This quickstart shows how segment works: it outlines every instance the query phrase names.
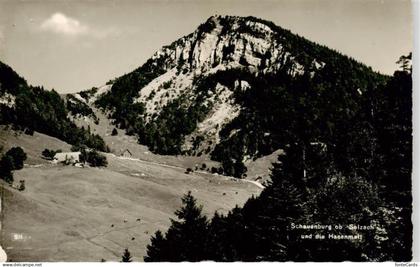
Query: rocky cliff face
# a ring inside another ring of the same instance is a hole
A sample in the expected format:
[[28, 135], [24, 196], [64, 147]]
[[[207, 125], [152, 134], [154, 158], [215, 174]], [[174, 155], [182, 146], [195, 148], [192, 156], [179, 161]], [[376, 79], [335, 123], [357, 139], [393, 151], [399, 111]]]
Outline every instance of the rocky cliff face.
[[[194, 32], [191, 34], [178, 40], [171, 45], [163, 48], [154, 54], [152, 59], [157, 59], [164, 58], [166, 70], [175, 67], [181, 68], [185, 72], [192, 72], [198, 74], [231, 68], [246, 67], [253, 72], [274, 72], [286, 67], [291, 75], [301, 74], [304, 72], [304, 68], [296, 58], [282, 43], [282, 33], [271, 29], [270, 26], [262, 22], [240, 17], [212, 16]], [[314, 59], [312, 67], [319, 68], [324, 64]]]
[[[274, 121], [268, 110], [261, 112], [252, 99], [267, 88], [291, 88], [301, 86], [312, 87], [316, 84], [322, 87], [320, 93], [329, 88], [344, 97], [356, 97], [365, 91], [367, 83], [357, 79], [360, 73], [368, 71], [367, 67], [329, 49], [311, 42], [269, 22], [252, 17], [212, 16], [192, 33], [157, 51], [144, 65], [132, 72], [117, 79], [105, 90], [95, 96], [96, 105], [109, 110], [118, 125], [139, 136], [139, 142], [147, 145], [156, 153], [173, 154], [185, 153], [193, 155], [210, 154], [214, 159], [230, 161], [214, 155], [214, 151], [218, 150], [217, 154], [226, 152], [226, 145], [236, 147], [239, 152], [229, 156], [234, 163], [261, 156], [279, 148], [278, 138], [284, 138], [275, 133], [279, 129], [272, 129]], [[337, 84], [346, 78], [346, 94], [338, 93]], [[268, 119], [265, 126], [255, 120]], [[249, 131], [253, 134], [253, 138], [248, 138]], [[278, 89], [272, 89], [265, 97]], [[269, 97], [265, 101], [277, 101]], [[351, 74], [346, 74], [348, 68]]]
[[[162, 68], [166, 72], [151, 81], [143, 88], [138, 88], [139, 93], [134, 102], [144, 104], [146, 109], [144, 115], [145, 121], [150, 122], [152, 118], [158, 116], [160, 111], [169, 103], [181, 97], [187, 101], [196, 101], [197, 96], [195, 88], [198, 77], [206, 77], [221, 71], [232, 69], [241, 69], [253, 75], [272, 73], [284, 68], [292, 76], [304, 74], [305, 69], [282, 44], [280, 34], [274, 31], [267, 25], [261, 22], [249, 20], [239, 17], [230, 17], [212, 16], [194, 32], [159, 50], [152, 57], [152, 65]], [[220, 141], [219, 134], [224, 125], [232, 121], [240, 113], [240, 106], [236, 104], [232, 96], [235, 90], [246, 90], [251, 87], [246, 80], [236, 79], [232, 88], [216, 83], [213, 93], [208, 87], [209, 93], [203, 101], [203, 105], [210, 106], [204, 119], [200, 121], [194, 131], [185, 136], [184, 150], [190, 150], [194, 154], [208, 153]], [[324, 63], [313, 60], [313, 68], [321, 68]], [[194, 141], [198, 138], [206, 141], [194, 146]]]

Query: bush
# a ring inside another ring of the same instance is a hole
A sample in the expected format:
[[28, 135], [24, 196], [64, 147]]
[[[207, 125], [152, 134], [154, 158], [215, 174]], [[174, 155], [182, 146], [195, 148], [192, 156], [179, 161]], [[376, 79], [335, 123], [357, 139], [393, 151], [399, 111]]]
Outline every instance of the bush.
[[47, 159], [52, 160], [54, 158], [55, 154], [62, 152], [62, 150], [52, 150], [45, 148], [42, 152], [42, 156]]
[[118, 135], [118, 132], [116, 128], [115, 127], [112, 131], [111, 135], [114, 136]]
[[20, 179], [19, 184], [18, 190], [20, 191], [24, 191], [25, 189], [25, 180], [21, 180]]
[[80, 157], [80, 161], [84, 162], [88, 162], [90, 166], [95, 167], [102, 167], [100, 166], [106, 167], [108, 163], [106, 158], [107, 157], [99, 153], [95, 150], [89, 151], [83, 150], [81, 153]]
[[22, 169], [24, 164], [22, 163], [26, 160], [27, 156], [23, 149], [19, 147], [14, 147], [9, 150], [3, 156], [0, 161], [0, 175], [2, 179], [9, 183], [13, 183], [13, 175], [12, 171]]
[[171, 84], [172, 86], [172, 81], [168, 81], [163, 83], [163, 88], [166, 89], [170, 88]]
[[207, 167], [207, 166], [204, 162], [201, 167], [201, 170], [205, 170]]
[[6, 152], [6, 156], [10, 156], [13, 160], [14, 168], [14, 170], [19, 170], [23, 168], [23, 162], [27, 159], [27, 155], [26, 154], [21, 147], [14, 147], [12, 148]]

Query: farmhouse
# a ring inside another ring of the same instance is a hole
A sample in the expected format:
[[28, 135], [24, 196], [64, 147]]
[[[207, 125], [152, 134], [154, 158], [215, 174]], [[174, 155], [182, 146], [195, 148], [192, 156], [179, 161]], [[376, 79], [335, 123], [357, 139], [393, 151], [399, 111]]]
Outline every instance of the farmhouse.
[[122, 157], [131, 158], [132, 157], [132, 153], [127, 149], [125, 149], [121, 154]]
[[55, 162], [61, 162], [74, 163], [78, 163], [80, 160], [80, 156], [81, 152], [64, 152], [60, 153], [56, 153], [53, 160]]

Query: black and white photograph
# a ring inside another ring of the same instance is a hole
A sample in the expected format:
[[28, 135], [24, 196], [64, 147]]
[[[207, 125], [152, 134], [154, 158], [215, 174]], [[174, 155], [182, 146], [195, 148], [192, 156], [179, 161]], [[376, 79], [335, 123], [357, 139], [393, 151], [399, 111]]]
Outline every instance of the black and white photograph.
[[413, 2], [406, 0], [11, 0], [0, 0], [0, 262], [6, 263], [197, 262], [413, 262], [414, 225], [413, 217], [413, 83], [414, 33]]

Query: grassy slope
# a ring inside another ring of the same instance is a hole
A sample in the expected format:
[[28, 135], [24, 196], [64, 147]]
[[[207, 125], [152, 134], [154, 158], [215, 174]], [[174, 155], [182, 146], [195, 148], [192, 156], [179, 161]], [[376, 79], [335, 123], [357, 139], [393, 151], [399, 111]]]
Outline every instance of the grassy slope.
[[[102, 137], [115, 155], [121, 155], [128, 148], [133, 155], [133, 157], [147, 161], [154, 162], [187, 168], [195, 169], [195, 166], [201, 167], [204, 162], [207, 168], [215, 167], [219, 167], [221, 163], [210, 160], [208, 155], [204, 155], [200, 157], [192, 156], [170, 156], [154, 154], [145, 146], [138, 144], [136, 137], [124, 135], [125, 130], [117, 129], [119, 135], [113, 136], [110, 134], [115, 127], [101, 111], [100, 111], [91, 105], [89, 106], [95, 111], [95, 115], [99, 118], [99, 125], [95, 125], [91, 119], [78, 118], [73, 121], [80, 127], [90, 127], [93, 133], [98, 134]], [[262, 181], [266, 181], [268, 179], [272, 163], [277, 161], [278, 155], [282, 153], [282, 150], [277, 150], [271, 154], [255, 160], [249, 160], [244, 164], [248, 167], [247, 175], [247, 179], [254, 180], [258, 177], [263, 177]]]
[[[272, 164], [278, 161], [278, 156], [284, 153], [285, 152], [281, 149], [274, 151], [273, 153], [266, 156], [263, 156], [255, 160], [251, 159], [245, 162], [245, 166], [247, 167], [247, 173], [246, 171], [247, 176], [246, 180], [247, 179], [254, 181], [257, 180], [261, 183], [263, 183], [269, 180], [270, 179], [269, 177], [271, 172]], [[257, 178], [261, 177], [261, 179]]]
[[[225, 177], [199, 173], [184, 174], [185, 167], [172, 167], [157, 163], [123, 159], [108, 154], [109, 167], [105, 169], [53, 165], [40, 158], [40, 152], [46, 147], [50, 148], [68, 150], [70, 146], [60, 140], [36, 133], [33, 137], [22, 134], [17, 136], [8, 131], [2, 130], [0, 136], [0, 144], [6, 148], [11, 145], [21, 145], [28, 154], [28, 164], [42, 164], [42, 166], [27, 166], [22, 170], [15, 172], [15, 181], [26, 180], [26, 191], [20, 192], [4, 184], [4, 199], [2, 243], [10, 261], [99, 261], [103, 258], [112, 261], [118, 261], [124, 248], [128, 248], [132, 253], [136, 261], [141, 261], [152, 233], [158, 229], [166, 229], [169, 225], [169, 219], [180, 204], [180, 197], [190, 189], [201, 204], [205, 205], [205, 212], [208, 216], [217, 210], [223, 212], [229, 210], [237, 204], [241, 205], [251, 194], [257, 194], [261, 191], [257, 186]], [[175, 157], [170, 161], [180, 162]]]
[[36, 132], [35, 131], [33, 136], [27, 135], [17, 131], [8, 130], [9, 126], [0, 125], [0, 144], [3, 148], [3, 152], [5, 152], [11, 148], [15, 146], [19, 146], [23, 147], [29, 158], [25, 162], [25, 164], [35, 165], [36, 164], [42, 164], [48, 162], [48, 161], [40, 157], [42, 152], [46, 148], [56, 150], [61, 149], [64, 151], [70, 151], [71, 145], [68, 144], [56, 138], [52, 137]]

